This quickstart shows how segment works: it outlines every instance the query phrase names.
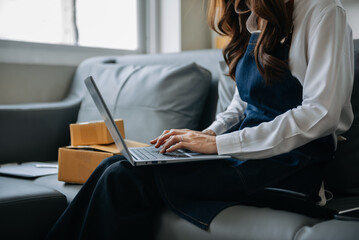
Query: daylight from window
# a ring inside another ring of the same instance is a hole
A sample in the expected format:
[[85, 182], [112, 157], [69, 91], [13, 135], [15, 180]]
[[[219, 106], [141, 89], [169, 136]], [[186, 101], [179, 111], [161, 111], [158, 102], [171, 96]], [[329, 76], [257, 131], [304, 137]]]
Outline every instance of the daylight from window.
[[94, 46], [112, 48], [121, 48], [134, 50], [138, 47], [137, 26], [137, 7], [136, 0], [77, 0], [77, 22], [79, 34], [79, 45], [86, 46]]
[[[30, 0], [0, 0], [0, 39], [31, 42], [74, 45], [93, 47], [109, 48], [133, 50], [138, 49], [138, 31], [137, 0], [131, 0]], [[75, 23], [74, 9], [76, 9], [76, 24]], [[76, 26], [78, 34], [76, 36]], [[74, 5], [76, 1], [76, 8]]]

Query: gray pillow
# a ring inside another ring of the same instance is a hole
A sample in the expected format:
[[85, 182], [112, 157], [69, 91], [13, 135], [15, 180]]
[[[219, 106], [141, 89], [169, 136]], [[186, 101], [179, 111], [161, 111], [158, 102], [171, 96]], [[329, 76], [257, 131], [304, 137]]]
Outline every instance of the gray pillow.
[[236, 85], [234, 81], [228, 76], [227, 75], [229, 70], [227, 65], [224, 61], [220, 61], [218, 66], [219, 72], [218, 94], [218, 98], [216, 114], [225, 111], [228, 106], [232, 100], [235, 90]]
[[[99, 64], [91, 67], [90, 73], [94, 78], [114, 118], [120, 118], [124, 119], [126, 138], [143, 142], [147, 142], [161, 134], [165, 129], [180, 128], [184, 128], [197, 129], [205, 100], [208, 92], [211, 81], [211, 73], [205, 69], [194, 63], [189, 64], [175, 65], [147, 65], [143, 66], [135, 65], [107, 64]], [[80, 109], [77, 121], [79, 122], [102, 119], [96, 108], [89, 94], [86, 93]]]

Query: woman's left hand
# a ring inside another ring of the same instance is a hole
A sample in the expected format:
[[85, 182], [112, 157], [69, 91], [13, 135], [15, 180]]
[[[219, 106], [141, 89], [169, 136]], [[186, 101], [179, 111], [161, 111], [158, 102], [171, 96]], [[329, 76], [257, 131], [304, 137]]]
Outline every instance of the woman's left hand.
[[187, 149], [191, 151], [206, 154], [217, 154], [216, 137], [202, 132], [185, 129], [174, 129], [170, 130], [167, 130], [162, 133], [162, 135], [154, 139], [149, 143], [154, 144], [156, 148], [162, 146], [161, 153], [170, 152], [180, 149]]

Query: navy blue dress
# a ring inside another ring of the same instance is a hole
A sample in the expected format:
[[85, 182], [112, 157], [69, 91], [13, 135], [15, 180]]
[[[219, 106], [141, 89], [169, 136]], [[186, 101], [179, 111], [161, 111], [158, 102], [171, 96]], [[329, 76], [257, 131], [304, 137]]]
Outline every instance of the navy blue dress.
[[[48, 235], [48, 239], [152, 239], [154, 235], [154, 221], [159, 210], [165, 205], [181, 217], [191, 222], [202, 229], [208, 229], [210, 222], [223, 208], [250, 201], [251, 197], [261, 191], [266, 187], [279, 187], [302, 192], [314, 196], [320, 187], [325, 165], [334, 155], [334, 143], [331, 135], [316, 140], [287, 153], [266, 159], [241, 161], [235, 159], [141, 167], [133, 167], [120, 156], [112, 157], [102, 162], [94, 172]], [[248, 106], [245, 112], [245, 119], [237, 125], [236, 131], [248, 127], [253, 127], [263, 122], [270, 121], [281, 114], [300, 105], [302, 101], [302, 85], [288, 72], [283, 80], [267, 86], [258, 70], [254, 59], [253, 52], [258, 34], [252, 34], [246, 53], [237, 64], [236, 75], [237, 85], [241, 99], [247, 102]], [[288, 46], [279, 45], [275, 54], [282, 59], [288, 59]]]
[[[168, 166], [158, 169], [157, 180], [162, 196], [170, 207], [182, 217], [202, 228], [207, 229], [212, 219], [224, 208], [243, 202], [249, 202], [252, 195], [261, 191], [266, 187], [278, 187], [303, 193], [315, 197], [319, 190], [323, 177], [325, 166], [329, 160], [333, 158], [335, 146], [332, 136], [328, 136], [313, 141], [290, 152], [266, 159], [242, 161], [234, 160], [186, 164], [178, 166]], [[247, 127], [253, 127], [272, 120], [277, 116], [291, 109], [298, 107], [302, 102], [302, 87], [300, 82], [288, 71], [283, 80], [277, 83], [267, 85], [257, 68], [254, 56], [254, 49], [259, 33], [254, 33], [251, 37], [246, 52], [237, 64], [236, 71], [236, 82], [241, 99], [247, 103], [244, 120], [229, 131], [240, 130]], [[279, 58], [284, 60], [288, 59], [289, 49], [288, 45], [279, 45], [274, 55]]]

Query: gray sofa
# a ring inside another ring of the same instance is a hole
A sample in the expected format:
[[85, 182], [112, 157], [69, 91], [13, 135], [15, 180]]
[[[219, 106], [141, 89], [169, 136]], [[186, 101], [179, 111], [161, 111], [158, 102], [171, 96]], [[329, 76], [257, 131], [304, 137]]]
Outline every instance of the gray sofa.
[[[209, 125], [215, 116], [217, 105], [223, 107], [228, 100], [228, 92], [233, 91], [233, 84], [222, 75], [218, 63], [223, 60], [220, 50], [201, 50], [171, 54], [110, 57], [97, 57], [86, 60], [78, 66], [68, 97], [59, 103], [27, 104], [22, 106], [0, 105], [0, 126], [8, 126], [1, 138], [0, 151], [0, 160], [1, 164], [14, 162], [18, 163], [30, 161], [56, 161], [56, 148], [70, 143], [67, 124], [72, 122], [90, 120], [98, 118], [91, 108], [82, 80], [91, 73], [100, 82], [100, 90], [104, 92], [108, 101], [114, 99], [115, 104], [110, 104], [114, 115], [125, 119], [126, 134], [129, 139], [143, 141], [158, 134], [159, 129], [171, 127], [188, 127], [202, 129]], [[181, 219], [167, 209], [160, 212], [157, 221], [157, 239], [295, 239], [359, 239], [359, 221], [349, 221], [320, 218], [284, 210], [279, 207], [240, 205], [223, 210], [213, 221], [208, 232], [204, 231]], [[0, 176], [0, 239], [41, 239], [82, 186], [57, 181], [57, 174], [30, 179]], [[356, 118], [352, 128], [346, 135], [347, 141], [339, 144], [336, 159], [331, 163], [326, 181], [328, 187], [334, 194], [335, 198], [327, 204], [333, 207], [359, 206], [359, 180], [358, 176], [359, 164], [355, 162], [359, 157], [359, 133], [358, 129], [359, 99], [358, 85], [359, 81], [359, 53], [356, 51], [356, 72], [353, 105]], [[176, 97], [165, 95], [172, 93], [165, 90], [173, 85], [185, 90], [181, 98], [188, 106], [183, 107], [178, 101], [170, 107], [177, 110], [172, 112], [158, 102], [158, 98], [170, 99]], [[22, 138], [22, 145], [33, 146], [23, 151], [14, 151], [19, 143], [5, 141], [7, 136], [20, 136], [25, 133], [29, 135]], [[145, 103], [135, 100], [146, 94], [151, 98], [154, 93], [146, 91], [149, 87], [148, 83], [155, 84], [158, 97]], [[155, 126], [148, 116], [174, 120], [172, 126]], [[199, 74], [185, 85], [193, 84], [188, 90], [178, 81], [187, 81], [191, 68]], [[123, 79], [118, 77], [128, 70], [127, 66], [133, 66], [125, 81], [120, 83], [122, 87], [118, 89], [110, 88]], [[145, 120], [151, 122], [145, 125], [149, 132], [143, 133], [142, 129], [135, 128], [132, 122]], [[20, 119], [27, 119], [23, 129], [17, 129], [14, 123]], [[199, 101], [191, 96], [192, 92], [201, 92], [200, 96], [205, 101]], [[144, 73], [152, 77], [143, 82], [140, 77]], [[164, 70], [147, 68], [154, 65]], [[218, 97], [218, 82], [220, 82], [220, 93]], [[177, 78], [178, 73], [182, 74], [182, 78]], [[137, 80], [139, 84], [131, 84]], [[123, 98], [117, 96], [121, 92]], [[132, 112], [126, 115], [127, 110]]]

